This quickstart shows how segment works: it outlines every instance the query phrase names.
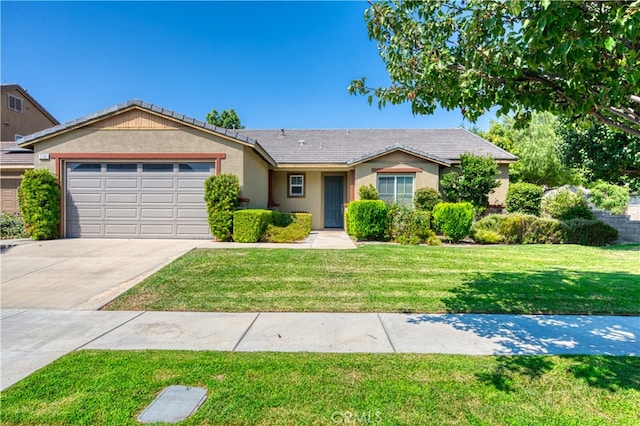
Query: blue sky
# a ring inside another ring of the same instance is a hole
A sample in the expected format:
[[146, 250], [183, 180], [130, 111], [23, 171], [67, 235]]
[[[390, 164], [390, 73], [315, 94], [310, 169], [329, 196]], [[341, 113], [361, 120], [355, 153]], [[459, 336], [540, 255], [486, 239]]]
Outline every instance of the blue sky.
[[[385, 85], [389, 80], [374, 42], [368, 40], [364, 19], [365, 1], [325, 2], [18, 2], [1, 1], [1, 79], [3, 84], [19, 83], [60, 121], [64, 122], [134, 98], [201, 119], [214, 108], [220, 110], [234, 108], [247, 128], [422, 128], [472, 127], [457, 111], [439, 111], [431, 116], [413, 116], [408, 105], [388, 106], [382, 110], [368, 104], [365, 97], [346, 94], [350, 80], [366, 76], [370, 85]], [[488, 114], [477, 122], [478, 127], [486, 129], [492, 116]]]

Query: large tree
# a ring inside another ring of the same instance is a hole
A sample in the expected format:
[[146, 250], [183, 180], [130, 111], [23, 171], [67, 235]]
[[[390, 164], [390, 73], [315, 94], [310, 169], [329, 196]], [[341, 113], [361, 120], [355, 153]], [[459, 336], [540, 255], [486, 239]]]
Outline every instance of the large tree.
[[517, 126], [514, 118], [510, 116], [504, 117], [500, 122], [492, 121], [488, 132], [479, 132], [480, 135], [518, 156], [518, 161], [510, 167], [510, 180], [514, 182], [526, 182], [553, 187], [568, 183], [571, 179], [571, 169], [564, 164], [560, 148], [564, 142], [560, 132], [563, 125], [552, 113], [540, 113], [534, 112], [528, 124], [523, 127]]
[[619, 185], [628, 184], [633, 191], [640, 191], [640, 137], [633, 136], [613, 131], [609, 127], [597, 124], [583, 128], [572, 126], [561, 127], [561, 135], [564, 141], [560, 146], [565, 164], [582, 170], [586, 179], [593, 181], [600, 180]]
[[493, 106], [500, 106], [499, 114], [515, 112], [516, 117], [526, 119], [531, 111], [548, 111], [571, 119], [590, 117], [628, 133], [640, 136], [640, 1], [568, 1], [438, 0], [406, 2], [383, 0], [372, 4], [365, 14], [370, 39], [377, 41], [381, 57], [385, 63], [391, 80], [390, 87], [368, 88], [365, 78], [352, 81], [348, 92], [369, 95], [369, 103], [377, 97], [379, 106], [410, 102], [414, 114], [432, 114], [439, 105], [449, 110], [459, 108], [466, 117], [473, 121]]
[[243, 129], [246, 127], [242, 125], [239, 117], [234, 109], [224, 110], [220, 113], [214, 108], [206, 117], [206, 121], [210, 124], [220, 127], [231, 129]]

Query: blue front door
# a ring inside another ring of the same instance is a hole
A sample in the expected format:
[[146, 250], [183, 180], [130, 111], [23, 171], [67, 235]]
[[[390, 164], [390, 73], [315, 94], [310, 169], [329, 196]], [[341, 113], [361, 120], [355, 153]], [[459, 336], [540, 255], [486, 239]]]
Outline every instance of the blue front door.
[[344, 178], [341, 176], [325, 176], [324, 185], [324, 205], [325, 228], [343, 228], [343, 214], [344, 192]]

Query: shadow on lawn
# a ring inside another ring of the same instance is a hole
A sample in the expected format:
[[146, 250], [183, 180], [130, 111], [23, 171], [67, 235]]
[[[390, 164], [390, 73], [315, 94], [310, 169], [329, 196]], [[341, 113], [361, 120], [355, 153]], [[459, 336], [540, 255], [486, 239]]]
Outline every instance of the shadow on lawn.
[[[572, 374], [575, 378], [584, 380], [589, 386], [615, 392], [625, 389], [634, 389], [640, 391], [640, 358], [634, 357], [590, 356], [563, 356], [571, 365], [565, 370], [565, 374]], [[492, 372], [476, 374], [480, 381], [493, 386], [497, 389], [506, 392], [515, 391], [518, 378], [523, 378], [529, 381], [538, 380], [555, 368], [555, 363], [553, 359], [545, 356], [515, 356], [499, 358]]]
[[452, 290], [453, 296], [444, 300], [447, 312], [456, 313], [472, 312], [477, 313], [544, 314], [564, 313], [575, 314], [603, 314], [607, 315], [638, 314], [640, 295], [640, 276], [624, 272], [583, 272], [574, 270], [554, 269], [550, 270], [521, 273], [478, 273], [465, 281], [458, 287]]

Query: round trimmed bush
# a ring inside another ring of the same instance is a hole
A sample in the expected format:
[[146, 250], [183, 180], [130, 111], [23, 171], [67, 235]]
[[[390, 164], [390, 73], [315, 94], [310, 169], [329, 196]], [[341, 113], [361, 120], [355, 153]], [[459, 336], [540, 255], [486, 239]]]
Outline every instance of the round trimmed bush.
[[517, 212], [539, 216], [540, 214], [542, 195], [543, 197], [543, 191], [541, 187], [530, 183], [520, 182], [518, 183], [510, 184], [506, 199], [506, 204], [507, 210], [511, 213]]
[[569, 243], [591, 246], [603, 246], [613, 243], [618, 237], [618, 231], [609, 225], [597, 220], [591, 220], [578, 218], [564, 222], [568, 229], [567, 231], [568, 235], [567, 239]]
[[442, 198], [440, 193], [435, 189], [426, 187], [416, 190], [414, 197], [414, 204], [416, 209], [423, 210], [431, 212], [437, 203], [442, 202]]
[[474, 209], [472, 204], [468, 202], [460, 203], [441, 203], [436, 205], [433, 210], [433, 217], [434, 223], [437, 229], [454, 242], [458, 242], [468, 235], [473, 221], [474, 213]]
[[590, 200], [597, 208], [609, 211], [614, 214], [622, 214], [626, 209], [629, 199], [630, 192], [628, 187], [624, 187], [611, 184], [602, 181], [598, 181], [590, 190]]
[[358, 239], [375, 240], [379, 240], [383, 239], [387, 226], [387, 206], [382, 200], [357, 200], [348, 204], [348, 227], [349, 233]]

